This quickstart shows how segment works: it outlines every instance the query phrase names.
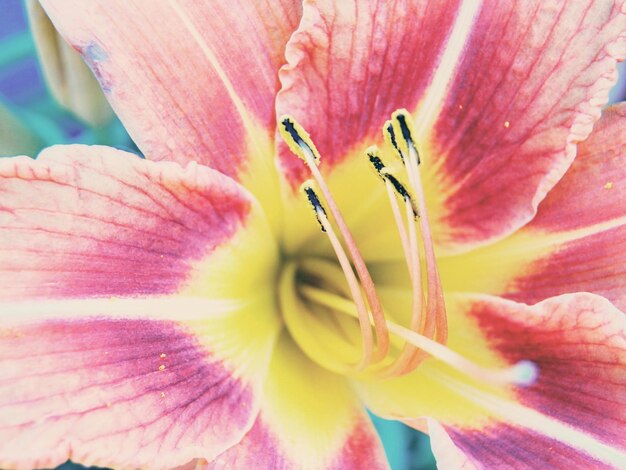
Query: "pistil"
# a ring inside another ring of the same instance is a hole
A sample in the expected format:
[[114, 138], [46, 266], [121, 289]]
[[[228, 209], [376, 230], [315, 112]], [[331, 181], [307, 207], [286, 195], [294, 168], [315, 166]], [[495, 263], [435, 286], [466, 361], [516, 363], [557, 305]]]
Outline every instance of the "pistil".
[[[386, 319], [386, 324], [390, 332], [436, 359], [458, 371], [477, 380], [486, 382], [496, 385], [514, 385], [527, 386], [532, 384], [537, 376], [537, 370], [535, 365], [528, 361], [520, 361], [512, 366], [500, 369], [485, 368], [471, 361], [460, 354], [437, 342]], [[335, 311], [355, 317], [354, 304], [345, 298], [311, 286], [303, 286], [300, 291], [309, 299], [331, 308]]]

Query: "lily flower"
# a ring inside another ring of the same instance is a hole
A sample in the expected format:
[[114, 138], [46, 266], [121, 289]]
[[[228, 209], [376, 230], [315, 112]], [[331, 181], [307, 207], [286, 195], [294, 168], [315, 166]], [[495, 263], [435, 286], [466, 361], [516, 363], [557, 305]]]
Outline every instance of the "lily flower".
[[365, 410], [428, 431], [439, 468], [620, 468], [626, 460], [625, 366], [626, 250], [626, 106], [601, 111], [615, 77], [615, 64], [626, 55], [626, 7], [623, 2], [361, 1], [312, 1], [156, 2], [44, 0], [42, 4], [58, 30], [88, 61], [108, 100], [147, 159], [105, 146], [55, 146], [33, 159], [17, 157], [0, 161], [0, 467], [8, 468], [52, 467], [67, 459], [117, 468], [169, 468], [191, 462], [202, 468], [386, 468], [385, 455]]

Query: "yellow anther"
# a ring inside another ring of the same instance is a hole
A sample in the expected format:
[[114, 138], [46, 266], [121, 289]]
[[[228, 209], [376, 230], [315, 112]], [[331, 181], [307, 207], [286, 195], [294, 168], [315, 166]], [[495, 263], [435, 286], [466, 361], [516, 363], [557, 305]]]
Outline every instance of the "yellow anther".
[[389, 170], [382, 161], [379, 150], [376, 146], [371, 146], [366, 151], [369, 160], [373, 169], [377, 175], [385, 184], [389, 183], [398, 195], [406, 201], [409, 201], [413, 210], [414, 215], [417, 219], [419, 215], [416, 204], [411, 196], [404, 186]]
[[392, 121], [397, 121], [401, 127], [401, 134], [404, 139], [413, 141], [413, 136], [415, 133], [413, 127], [413, 123], [412, 118], [410, 114], [406, 109], [402, 108], [397, 110], [392, 113]]
[[394, 126], [393, 121], [387, 120], [383, 127], [383, 134], [385, 141], [389, 146], [393, 148], [396, 155], [404, 163], [404, 155], [398, 143], [397, 136], [398, 134]]
[[366, 154], [368, 158], [372, 168], [377, 177], [378, 177], [385, 181], [384, 173], [386, 172], [385, 166], [380, 156], [380, 149], [376, 146], [371, 146], [366, 150]]
[[320, 160], [320, 156], [318, 151], [309, 135], [304, 129], [293, 117], [284, 114], [280, 119], [278, 128], [284, 140], [292, 152], [301, 158], [305, 163], [309, 164], [309, 158], [313, 159], [316, 165], [319, 165]]
[[[415, 133], [413, 129], [413, 120], [409, 112], [405, 109], [397, 109], [392, 115], [392, 119], [393, 127], [396, 133], [396, 139], [402, 152], [406, 152], [405, 155], [409, 155], [412, 149], [416, 151], [415, 142], [413, 137]], [[419, 155], [418, 157], [418, 164], [419, 162]]]

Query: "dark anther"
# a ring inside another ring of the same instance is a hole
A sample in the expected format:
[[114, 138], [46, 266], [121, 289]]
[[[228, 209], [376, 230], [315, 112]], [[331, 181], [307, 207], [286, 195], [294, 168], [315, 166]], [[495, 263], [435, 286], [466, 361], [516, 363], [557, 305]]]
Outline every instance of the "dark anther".
[[377, 172], [379, 174], [383, 177], [382, 172], [385, 168], [385, 167], [381, 159], [376, 155], [372, 153], [368, 153], [368, 156], [371, 163]]
[[404, 157], [399, 147], [397, 142], [395, 132], [392, 123], [388, 121], [388, 126], [387, 124], [386, 130], [389, 136], [389, 139], [392, 145], [396, 151], [402, 161], [404, 161]]
[[327, 232], [320, 218], [320, 212], [326, 217], [326, 212], [314, 190], [308, 186], [304, 186], [303, 189], [307, 196], [309, 202], [313, 208], [317, 219], [322, 231]]
[[281, 122], [285, 130], [292, 138], [296, 144], [301, 146], [303, 144], [308, 146], [298, 133], [295, 127], [293, 122], [288, 118], [284, 118]]
[[383, 176], [391, 183], [395, 190], [405, 201], [409, 201], [412, 207], [413, 213], [416, 218], [419, 217], [419, 213], [415, 204], [409, 193], [399, 180], [392, 175], [387, 173], [386, 172]]
[[[396, 117], [400, 127], [404, 140], [406, 141], [409, 148], [412, 147], [416, 150], [416, 154], [418, 149], [415, 149], [414, 142], [410, 129], [406, 121], [406, 117], [403, 113], [398, 113]], [[417, 163], [420, 164], [419, 152], [417, 155]]]

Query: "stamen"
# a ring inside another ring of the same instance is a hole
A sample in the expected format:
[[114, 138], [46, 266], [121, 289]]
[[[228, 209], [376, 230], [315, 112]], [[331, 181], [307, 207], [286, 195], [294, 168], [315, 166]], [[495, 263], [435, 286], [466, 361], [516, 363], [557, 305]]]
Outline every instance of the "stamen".
[[419, 212], [411, 196], [402, 183], [392, 174], [389, 171], [380, 158], [378, 149], [374, 146], [369, 148], [368, 148], [366, 152], [373, 167], [378, 176], [386, 183], [390, 183], [395, 191], [406, 201], [411, 204], [413, 212], [415, 218], [419, 217]]
[[[445, 308], [445, 303], [434, 252], [434, 247], [425, 204], [425, 199], [419, 169], [420, 159], [412, 135], [410, 114], [405, 110], [399, 110], [393, 113], [393, 120], [398, 123], [404, 140], [408, 150], [408, 158], [405, 160], [410, 183], [414, 192], [420, 214], [420, 230], [423, 241], [427, 272], [427, 314], [423, 334], [429, 337], [436, 331], [436, 337], [438, 341], [445, 342], [447, 338], [447, 324]], [[416, 359], [411, 365], [416, 368], [420, 362]]]
[[[425, 308], [422, 290], [421, 271], [421, 267], [416, 229], [411, 206], [407, 203], [405, 208], [408, 227], [409, 253], [405, 254], [407, 261], [412, 290], [411, 321], [410, 326], [411, 330], [416, 332], [422, 330], [425, 313], [424, 308]], [[381, 376], [388, 377], [402, 375], [407, 373], [415, 368], [411, 366], [415, 362], [424, 360], [427, 356], [423, 351], [417, 351], [410, 343], [406, 343], [403, 348], [399, 356], [388, 367], [381, 371]]]
[[[411, 198], [404, 197], [407, 222], [409, 229], [408, 233], [403, 220], [395, 195], [393, 186], [385, 172], [386, 169], [379, 156], [379, 149], [374, 146], [367, 150], [368, 157], [378, 175], [385, 183], [388, 196], [400, 238], [408, 269], [412, 287], [411, 328], [416, 330], [420, 328], [423, 305], [423, 299], [421, 285], [421, 267], [417, 237], [414, 221], [416, 214], [415, 206]], [[412, 357], [413, 348], [405, 347], [401, 355], [390, 368], [392, 375], [405, 367]], [[404, 194], [396, 190], [402, 197]]]
[[349, 260], [335, 232], [326, 215], [326, 212], [315, 192], [311, 186], [311, 182], [307, 181], [302, 186], [303, 191], [305, 192], [314, 210], [316, 217], [322, 228], [322, 232], [326, 232], [342, 269], [356, 307], [361, 332], [362, 342], [362, 356], [360, 361], [355, 367], [355, 371], [361, 371], [371, 363], [374, 344], [370, 321], [369, 313], [361, 292], [359, 284], [353, 271]]
[[[392, 211], [401, 242], [413, 288], [413, 293], [414, 297], [413, 308], [415, 309], [417, 304], [421, 305], [421, 271], [419, 259], [419, 251], [417, 245], [417, 238], [413, 221], [415, 215], [413, 202], [408, 198], [404, 198], [405, 203], [407, 210], [407, 222], [412, 229], [410, 238], [407, 232], [394, 191], [394, 187], [389, 178], [389, 174], [384, 173], [385, 168], [377, 154], [377, 149], [371, 147], [368, 151], [368, 156], [374, 167], [385, 184]], [[402, 196], [404, 195], [396, 190]]]
[[[418, 217], [419, 213], [411, 197], [402, 184], [392, 175], [388, 172], [379, 155], [379, 149], [375, 146], [371, 146], [366, 152], [371, 163], [378, 176], [385, 182], [392, 210], [401, 241], [406, 260], [412, 287], [411, 330], [420, 331], [423, 314], [423, 299], [421, 283], [421, 264], [419, 258], [419, 250], [414, 222], [414, 218]], [[389, 376], [400, 375], [410, 368], [410, 363], [423, 360], [426, 356], [422, 354], [416, 354], [415, 348], [407, 344], [403, 349], [399, 357], [389, 366], [384, 375]], [[394, 190], [404, 199], [407, 212], [407, 222], [409, 229], [409, 237], [407, 233], [393, 190]], [[402, 159], [402, 153], [397, 146], [393, 129], [391, 126], [388, 133]]]
[[366, 153], [377, 175], [384, 180], [383, 171], [385, 170], [385, 166], [382, 161], [378, 154], [379, 150], [375, 147], [371, 147], [367, 149]]
[[409, 273], [413, 272], [412, 286], [415, 298], [419, 297], [419, 303], [412, 308], [412, 328], [418, 328], [420, 325], [420, 320], [422, 304], [421, 281], [421, 264], [415, 224], [411, 216], [413, 215], [413, 206], [407, 202], [405, 202], [405, 208], [407, 223], [409, 230], [409, 256], [410, 262], [408, 262], [409, 268]]
[[396, 154], [400, 159], [404, 163], [405, 158], [403, 153], [400, 148], [397, 142], [396, 136], [393, 123], [391, 120], [387, 120], [383, 127], [383, 135], [387, 144], [394, 148], [396, 152]]
[[[533, 384], [537, 377], [537, 368], [535, 364], [529, 361], [521, 361], [509, 367], [501, 369], [492, 369], [481, 366], [471, 361], [460, 354], [431, 339], [394, 323], [386, 319], [388, 330], [439, 361], [443, 362], [458, 371], [475, 379], [498, 385], [514, 385], [527, 386]], [[303, 294], [311, 300], [330, 307], [334, 310], [353, 316], [357, 315], [353, 303], [347, 299], [323, 290], [310, 286], [305, 286], [302, 290]]]
[[[397, 118], [400, 112], [406, 112], [403, 110], [398, 110], [392, 114], [392, 120], [387, 120], [383, 128], [383, 135], [386, 142], [392, 146], [405, 167], [410, 182], [415, 180], [412, 167], [407, 160], [408, 156], [411, 151], [411, 147], [415, 149], [411, 135], [411, 129], [407, 123], [407, 119], [402, 114], [404, 126], [400, 126], [400, 122]], [[405, 148], [402, 149], [396, 135], [408, 136], [411, 143], [411, 146], [406, 139], [402, 139], [401, 142]]]
[[[417, 276], [411, 277], [412, 293], [412, 310], [410, 327], [411, 331], [422, 331], [423, 327], [422, 323], [426, 317], [425, 305], [424, 305], [421, 280], [421, 267], [416, 229], [414, 223], [411, 219], [411, 209], [407, 204], [406, 211], [406, 215], [409, 228], [410, 254], [411, 258], [410, 263], [413, 267], [413, 272], [417, 272]], [[414, 370], [413, 363], [418, 364], [427, 357], [423, 351], [416, 351], [415, 347], [407, 342], [400, 354], [392, 364], [385, 370], [381, 373], [386, 377], [391, 376], [402, 375]], [[411, 269], [409, 269], [409, 275], [411, 276]]]
[[402, 109], [395, 111], [392, 115], [392, 119], [394, 119], [398, 122], [401, 132], [403, 138], [408, 148], [409, 154], [413, 148], [417, 156], [417, 164], [421, 163], [419, 156], [415, 147], [414, 141], [412, 135], [413, 135], [412, 122], [409, 114], [406, 109]]
[[412, 216], [416, 220], [419, 216], [419, 211], [413, 199], [403, 185], [392, 175], [388, 173], [385, 173], [384, 176], [387, 181], [391, 184], [393, 188], [404, 200], [411, 208]]
[[[385, 185], [396, 225], [400, 237], [403, 250], [407, 262], [411, 259], [411, 250], [406, 228], [404, 224], [394, 189], [389, 181], [385, 181]], [[413, 268], [412, 263], [407, 263], [411, 276], [413, 275], [412, 270]]]
[[319, 161], [319, 154], [309, 136], [304, 130], [292, 117], [286, 116], [280, 118], [281, 125], [279, 127], [281, 134], [286, 141], [292, 151], [302, 158], [308, 166], [326, 201], [340, 232], [344, 239], [347, 249], [350, 254], [372, 312], [378, 343], [378, 347], [374, 355], [373, 361], [378, 361], [386, 357], [389, 349], [389, 334], [386, 327], [384, 314], [381, 303], [377, 296], [371, 276], [342, 215], [318, 167]]
[[307, 158], [312, 157], [316, 165], [319, 165], [320, 159], [319, 152], [307, 132], [291, 117], [286, 116], [281, 119], [281, 126], [279, 126], [279, 130], [284, 140], [292, 152], [301, 158], [304, 162], [308, 164]]
[[315, 214], [317, 220], [320, 225], [322, 232], [326, 232], [326, 229], [320, 218], [319, 214], [322, 213], [326, 217], [326, 212], [321, 203], [317, 195], [312, 188], [312, 180], [307, 180], [302, 184], [301, 189], [305, 192], [306, 196], [312, 207]]
[[[402, 187], [403, 191], [399, 191], [395, 188], [399, 195], [403, 197], [405, 201], [407, 222], [409, 229], [408, 235], [392, 188], [392, 182], [380, 157], [378, 149], [374, 146], [367, 150], [368, 157], [378, 175], [386, 184], [388, 195], [400, 237], [410, 277], [412, 290], [411, 323], [411, 329], [415, 331], [422, 331], [422, 320], [427, 314], [423, 311], [424, 307], [421, 278], [421, 267], [416, 229], [413, 218], [417, 215], [417, 210], [407, 191]], [[417, 364], [426, 358], [425, 354], [417, 352], [414, 347], [406, 344], [398, 358], [385, 370], [383, 375], [388, 376], [400, 375], [412, 369], [411, 364]], [[393, 136], [393, 129], [389, 132]], [[432, 326], [435, 323], [431, 321]]]

